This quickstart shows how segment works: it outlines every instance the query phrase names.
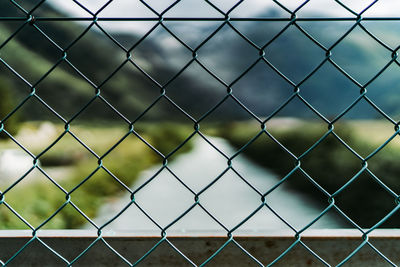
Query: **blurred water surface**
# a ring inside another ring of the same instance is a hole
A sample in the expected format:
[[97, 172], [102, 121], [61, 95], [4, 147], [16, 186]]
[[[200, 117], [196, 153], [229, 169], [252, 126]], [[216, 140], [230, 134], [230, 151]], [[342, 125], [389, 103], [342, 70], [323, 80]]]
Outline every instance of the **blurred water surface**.
[[[194, 204], [194, 194], [185, 188], [169, 171], [165, 170], [160, 173], [154, 179], [135, 194], [135, 199], [138, 204], [154, 221], [153, 222], [147, 217], [133, 204], [113, 222], [105, 229], [153, 232], [161, 230], [154, 223], [158, 223], [160, 227], [166, 227]], [[222, 224], [228, 229], [232, 229], [260, 206], [261, 202], [261, 197], [233, 171], [229, 170], [214, 184], [202, 193], [199, 197], [201, 205]], [[168, 165], [174, 174], [195, 192], [198, 192], [222, 173], [227, 167], [227, 161], [224, 157], [201, 138], [197, 137], [194, 141], [195, 145], [193, 150], [186, 154], [181, 155]], [[281, 186], [267, 196], [267, 203], [286, 221], [299, 230], [319, 215], [322, 210], [320, 206], [312, 202], [308, 197], [285, 186]], [[227, 231], [200, 207], [198, 205], [167, 229], [171, 232], [222, 232]], [[233, 166], [253, 187], [261, 192], [266, 192], [278, 182], [278, 177], [267, 170], [258, 166], [244, 157], [233, 160]], [[275, 229], [288, 229], [287, 225], [267, 208], [265, 206], [238, 228], [237, 232], [258, 233]], [[94, 221], [100, 225], [105, 223], [130, 203], [130, 194], [125, 195], [103, 206], [100, 210], [100, 216]], [[339, 228], [343, 227], [336, 216], [328, 213], [319, 220], [312, 226], [318, 228]], [[208, 137], [212, 143], [227, 155], [232, 155], [235, 151], [225, 139]], [[141, 186], [151, 177], [159, 171], [160, 167], [156, 166], [143, 172], [136, 184], [132, 186], [133, 190]]]

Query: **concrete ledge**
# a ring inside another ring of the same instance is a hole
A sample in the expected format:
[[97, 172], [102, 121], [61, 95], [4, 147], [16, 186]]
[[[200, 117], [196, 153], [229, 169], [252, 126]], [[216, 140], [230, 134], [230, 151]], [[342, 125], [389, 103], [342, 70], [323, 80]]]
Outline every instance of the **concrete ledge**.
[[[301, 241], [322, 258], [330, 265], [337, 265], [363, 242], [362, 235], [359, 230], [333, 229], [325, 229], [323, 230], [307, 230], [301, 237]], [[239, 233], [234, 235], [234, 240], [262, 263], [267, 265], [278, 257], [296, 240], [292, 231], [274, 231], [267, 233]], [[194, 264], [199, 265], [203, 263], [221, 247], [228, 239], [226, 234], [216, 233], [204, 233], [200, 232], [192, 234], [177, 233], [168, 235], [168, 241], [189, 258]], [[83, 230], [45, 230], [37, 232], [40, 239], [60, 254], [68, 261], [72, 261], [97, 238], [96, 232]], [[161, 240], [160, 234], [153, 233], [105, 232], [103, 236], [105, 241], [130, 262], [134, 263]], [[9, 266], [66, 266], [67, 264], [51, 252], [39, 241], [35, 240], [11, 262]], [[371, 244], [395, 264], [400, 264], [400, 230], [395, 229], [379, 229], [368, 235]], [[129, 266], [118, 257], [103, 241], [99, 240], [89, 251], [78, 260], [74, 266]], [[150, 255], [143, 260], [139, 266], [191, 266], [167, 241], [163, 241]], [[206, 266], [257, 266], [257, 264], [232, 241], [212, 260]], [[9, 259], [32, 238], [30, 231], [0, 231], [0, 260], [5, 262]], [[323, 266], [323, 264], [303, 246], [299, 243], [294, 246], [292, 250], [278, 262], [276, 266]], [[388, 266], [387, 262], [367, 244], [358, 253], [353, 256], [345, 266]]]

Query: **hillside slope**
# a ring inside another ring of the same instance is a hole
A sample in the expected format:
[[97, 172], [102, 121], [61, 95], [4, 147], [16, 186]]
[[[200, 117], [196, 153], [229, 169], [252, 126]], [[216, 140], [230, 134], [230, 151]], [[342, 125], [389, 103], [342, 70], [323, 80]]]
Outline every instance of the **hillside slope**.
[[[86, 81], [83, 75], [101, 89], [101, 95], [129, 119], [133, 120], [159, 97], [161, 90], [130, 63], [125, 64], [110, 80], [106, 79], [126, 60], [126, 53], [95, 25], [75, 43], [75, 39], [85, 31], [85, 25], [72, 22], [39, 21], [34, 24], [48, 35], [61, 49], [57, 48], [31, 25], [27, 25], [6, 45], [0, 50], [1, 58], [32, 84], [39, 82], [35, 87], [37, 94], [62, 116], [69, 119], [95, 95], [96, 89]], [[222, 30], [198, 50], [198, 59], [211, 71], [229, 85], [258, 58], [259, 52], [226, 25]], [[265, 58], [294, 83], [300, 83], [325, 57], [325, 52], [292, 26], [265, 49]], [[267, 116], [290, 96], [295, 89], [264, 63], [259, 63], [242, 78], [232, 85], [233, 94], [251, 110], [261, 117]], [[166, 84], [192, 57], [190, 52], [161, 27], [154, 32], [131, 52], [132, 60], [162, 85]], [[361, 84], [365, 84], [391, 60], [391, 54], [358, 27], [332, 49], [332, 59]], [[299, 87], [301, 95], [324, 115], [330, 118], [336, 116], [358, 97], [360, 89], [330, 64], [327, 63]], [[195, 62], [176, 79], [166, 87], [166, 94], [188, 113], [198, 118], [222, 99], [228, 90]], [[400, 115], [398, 88], [399, 84], [398, 65], [392, 64], [382, 75], [367, 87], [369, 97], [391, 116]], [[287, 22], [235, 22], [231, 23], [258, 46], [262, 46], [285, 26]], [[351, 27], [352, 22], [298, 23], [326, 47], [330, 46]], [[181, 24], [165, 23], [175, 34], [194, 48], [218, 26], [219, 22], [205, 25], [189, 23]], [[143, 119], [155, 119], [188, 120], [184, 115], [163, 99]], [[398, 33], [396, 23], [367, 23], [367, 28], [391, 44], [396, 43]], [[0, 69], [0, 78], [10, 85], [20, 102], [31, 90], [2, 65]], [[218, 109], [210, 119], [244, 119], [250, 117], [231, 100]], [[115, 113], [100, 101], [95, 101], [80, 118], [85, 120], [94, 118], [103, 119], [117, 118]], [[278, 114], [283, 116], [316, 117], [304, 104], [295, 100]], [[21, 110], [22, 116], [28, 119], [53, 119], [34, 100]], [[346, 118], [376, 118], [380, 115], [363, 101], [348, 114]], [[142, 36], [136, 34], [109, 32], [112, 36], [128, 49]], [[0, 28], [2, 42], [20, 26], [21, 22], [1, 22]], [[1, 16], [26, 16], [7, 1], [0, 2]], [[63, 48], [67, 53], [67, 59], [80, 71], [81, 76], [67, 64], [63, 62], [43, 80], [39, 80], [63, 55]], [[36, 16], [62, 16], [60, 12], [44, 3], [35, 13]], [[265, 10], [260, 15], [267, 16], [276, 16], [277, 10]], [[35, 0], [28, 0], [23, 3], [28, 10]]]

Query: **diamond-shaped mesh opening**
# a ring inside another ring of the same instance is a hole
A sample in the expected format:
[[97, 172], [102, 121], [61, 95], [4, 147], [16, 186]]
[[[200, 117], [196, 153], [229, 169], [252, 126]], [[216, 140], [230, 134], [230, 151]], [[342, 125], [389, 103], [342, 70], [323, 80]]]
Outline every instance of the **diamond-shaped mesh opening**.
[[[47, 42], [47, 44], [43, 44], [43, 49], [48, 49], [54, 52], [50, 54], [54, 57], [51, 59], [47, 59], [40, 56], [40, 51], [29, 48], [22, 45], [20, 41], [15, 38], [15, 37], [8, 42], [1, 48], [2, 58], [14, 71], [18, 73], [24, 77], [24, 79], [33, 84], [39, 80], [42, 76], [46, 74], [57, 61], [57, 58], [61, 58], [61, 53], [48, 42], [45, 38], [38, 34], [37, 38], [41, 41]], [[23, 30], [29, 31], [31, 35], [36, 32], [25, 25]], [[60, 55], [58, 57], [53, 55]], [[18, 50], [18, 53], [14, 52]]]
[[[281, 218], [296, 229], [301, 229], [320, 215], [320, 214], [328, 205], [328, 203], [326, 195], [310, 181], [304, 174], [299, 171], [296, 171], [288, 177], [283, 184], [275, 189], [266, 196], [267, 203]], [[331, 228], [335, 224], [336, 218], [330, 214], [329, 214], [323, 216], [317, 224], [323, 225], [327, 228]], [[298, 202], [304, 203], [301, 205], [309, 208], [310, 209], [305, 208], [301, 210], [295, 208]], [[296, 188], [296, 192], [291, 191]], [[314, 202], [312, 199], [318, 200]]]
[[[37, 169], [34, 169], [26, 176], [14, 187], [5, 194], [5, 199], [10, 206], [31, 225], [34, 227], [38, 227], [46, 219], [50, 218], [65, 201], [65, 194]], [[61, 225], [55, 225], [53, 221], [49, 221], [47, 226], [52, 225], [54, 229]], [[23, 199], [20, 198], [24, 195]]]
[[[337, 132], [343, 141], [344, 141], [362, 157], [366, 157], [370, 155], [386, 142], [389, 142], [389, 147], [397, 143], [397, 138], [394, 138], [395, 132], [394, 125], [390, 122], [384, 119], [381, 115], [371, 108], [368, 104], [362, 101], [350, 111], [353, 114], [346, 114], [345, 117], [351, 116], [354, 114], [362, 114], [364, 110], [367, 112], [371, 110], [371, 114], [373, 114], [378, 118], [371, 123], [371, 120], [357, 120], [350, 126], [347, 121], [343, 123], [337, 123], [335, 126], [335, 132]], [[368, 136], [366, 133], [367, 130]]]
[[[200, 48], [198, 52], [200, 61], [213, 73], [228, 84], [234, 81], [234, 80], [257, 60], [259, 51], [244, 39], [228, 25], [224, 25], [219, 31]], [[230, 57], [224, 57], [220, 51], [224, 51], [222, 50], [229, 51]]]
[[260, 61], [244, 76], [233, 85], [232, 87], [234, 95], [248, 108], [257, 115], [261, 117], [267, 116], [275, 110], [293, 94], [293, 87], [283, 79], [273, 70], [263, 62]]
[[[71, 47], [67, 51], [68, 56], [67, 57], [70, 61], [83, 75], [96, 84], [100, 84], [110, 76], [120, 65], [126, 58], [126, 53], [116, 45], [113, 41], [103, 36], [105, 35], [96, 30], [96, 26], [92, 26], [86, 33], [85, 27], [80, 30], [84, 35], [80, 35], [81, 38]], [[107, 56], [107, 53], [112, 53], [113, 57]], [[94, 44], [92, 40], [96, 40]]]
[[[24, 123], [22, 129], [19, 129], [18, 134], [13, 137], [16, 139], [16, 144], [20, 145], [29, 151], [35, 154], [39, 154], [43, 151], [58, 139], [64, 131], [63, 125], [56, 123], [50, 123], [45, 121], [43, 122], [28, 122]], [[21, 110], [17, 111], [23, 113], [22, 111], [25, 107], [24, 105]], [[7, 137], [8, 141], [11, 140]], [[55, 117], [49, 117], [52, 119]], [[45, 110], [42, 114], [44, 115]], [[50, 116], [53, 114], [49, 114]]]
[[132, 134], [127, 137], [117, 146], [113, 148], [110, 146], [111, 151], [108, 150], [104, 155], [103, 162], [107, 169], [120, 179], [123, 182], [128, 186], [132, 185], [135, 181], [139, 172], [144, 170], [143, 166], [149, 167], [150, 165], [162, 162], [162, 157], [144, 142], [134, 135]]
[[[135, 198], [139, 206], [158, 224], [163, 227], [165, 227], [172, 222], [189, 208], [193, 203], [193, 194], [189, 191], [172, 175], [168, 171], [164, 170], [156, 176], [152, 181], [147, 184], [135, 194]], [[174, 198], [169, 197], [172, 193], [175, 194]], [[164, 211], [168, 210], [168, 212]]]
[[[391, 64], [388, 68], [371, 83], [368, 88], [368, 96], [382, 111], [391, 116], [395, 120], [399, 120], [399, 110], [395, 103], [397, 99], [397, 94], [393, 92], [398, 91], [398, 83], [399, 81], [398, 76], [400, 69], [397, 64]], [[390, 92], [387, 94], [383, 94], [379, 93], [383, 88], [387, 88]]]
[[[28, 53], [30, 53], [42, 58], [47, 61], [50, 66], [54, 65], [62, 56], [62, 53], [57, 46], [52, 43], [54, 42], [58, 43], [56, 39], [51, 39], [47, 36], [40, 32], [40, 26], [38, 30], [37, 25], [33, 24], [34, 25], [26, 24], [18, 33], [14, 38], [15, 41], [19, 41], [19, 44], [23, 44], [23, 47], [27, 50], [24, 50]], [[64, 36], [64, 38], [67, 38], [71, 41], [78, 36]], [[38, 67], [48, 68], [46, 65], [42, 66], [35, 65]], [[49, 32], [55, 31], [54, 26], [53, 29], [54, 30], [48, 29]], [[73, 32], [71, 29], [69, 32]], [[30, 62], [32, 65], [34, 62]], [[41, 73], [41, 77], [44, 73]], [[28, 62], [24, 64], [29, 64]]]
[[97, 158], [87, 149], [74, 139], [71, 135], [67, 134], [49, 150], [47, 151], [39, 157], [40, 165], [48, 174], [51, 177], [56, 181], [64, 185], [66, 190], [72, 189], [71, 179], [76, 178], [83, 178], [90, 174], [91, 170], [97, 166]]
[[[193, 62], [186, 68], [184, 72], [166, 86], [166, 94], [177, 104], [185, 110], [196, 117], [199, 117], [204, 114], [220, 102], [225, 96], [227, 91], [226, 86], [221, 83], [200, 66], [197, 62]], [[191, 99], [190, 103], [186, 100]], [[214, 112], [213, 115], [218, 112]], [[187, 85], [190, 84], [190, 87]]]
[[[177, 39], [161, 26], [157, 26], [144, 40], [134, 47], [133, 52], [132, 60], [157, 82], [163, 85], [179, 72], [183, 66], [188, 63], [191, 58], [191, 52], [180, 43]], [[148, 61], [155, 63], [149, 66]]]
[[[102, 101], [97, 98], [97, 99], [93, 101], [89, 107], [83, 111], [71, 125], [71, 132], [88, 147], [94, 150], [98, 155], [102, 155], [125, 135], [129, 130], [128, 126], [124, 120], [108, 106]], [[103, 122], [110, 118], [115, 122], [107, 128], [102, 128]], [[95, 114], [101, 119], [90, 125], [91, 120]]]
[[[234, 138], [233, 140], [234, 144], [238, 146], [238, 148], [243, 150], [243, 154], [248, 155], [249, 158], [260, 164], [269, 168], [273, 171], [283, 173], [287, 173], [294, 168], [295, 159], [278, 143], [273, 140], [263, 132], [255, 141], [249, 144], [246, 144], [240, 147], [241, 143], [236, 143]], [[253, 136], [250, 136], [245, 139], [249, 141], [253, 139]], [[237, 142], [241, 142], [241, 137], [239, 137]], [[239, 154], [238, 159], [244, 155]]]
[[[73, 69], [66, 63], [62, 62], [59, 66], [46, 77], [41, 83], [36, 86], [37, 94], [41, 98], [64, 118], [71, 118], [84, 106], [93, 98], [95, 89], [83, 79], [77, 75]], [[73, 82], [67, 83], [63, 82], [66, 80], [70, 80]], [[71, 108], [71, 103], [74, 103], [75, 108]], [[60, 102], [60, 98], [64, 100]]]
[[[237, 225], [262, 203], [260, 196], [231, 170], [229, 170], [208, 189], [202, 194], [200, 198], [202, 205], [228, 228], [230, 229]], [[209, 200], [219, 198], [218, 204]], [[231, 214], [228, 217], [227, 214]]]
[[[282, 34], [266, 47], [265, 52], [266, 53], [265, 58], [271, 62], [277, 69], [294, 82], [300, 82], [324, 60], [325, 56], [325, 52], [296, 28], [293, 26], [289, 26]], [[303, 61], [300, 56], [308, 55], [306, 54], [313, 55], [307, 62]], [[296, 68], [293, 66], [299, 66]]]
[[[331, 135], [330, 135], [317, 146], [313, 150], [306, 154], [302, 162], [302, 168], [326, 190], [330, 193], [333, 193], [346, 183], [346, 181], [356, 174], [361, 168], [361, 160], [344, 146], [344, 145]], [[345, 133], [341, 134], [345, 136]], [[326, 151], [330, 151], [327, 154]], [[323, 168], [319, 170], [318, 168]]]
[[[372, 227], [377, 223], [396, 206], [395, 198], [383, 188], [378, 185], [368, 174], [362, 172], [355, 181], [348, 186], [336, 198], [337, 205], [355, 222], [359, 225], [364, 228]], [[370, 196], [378, 197], [379, 201], [373, 201]], [[367, 214], [367, 216], [363, 216], [362, 214]]]
[[[108, 173], [104, 169], [100, 169], [90, 176], [84, 177], [80, 176], [81, 179], [73, 178], [73, 180], [78, 182], [83, 181], [88, 178], [83, 184], [79, 185], [79, 187], [71, 194], [71, 198], [74, 204], [79, 207], [82, 212], [86, 214], [90, 218], [95, 218], [96, 214], [96, 206], [101, 205], [102, 202], [107, 200], [103, 197], [112, 194], [116, 195], [121, 194], [126, 192], [125, 187], [117, 181]], [[78, 186], [78, 183], [75, 185]]]
[[234, 171], [242, 181], [245, 177], [246, 182], [248, 186], [253, 188], [254, 191], [260, 194], [260, 201], [261, 199], [261, 194], [265, 193], [266, 191], [270, 189], [277, 184], [279, 180], [279, 176], [275, 173], [258, 165], [254, 162], [242, 155], [238, 155], [238, 156], [234, 158], [232, 162]]
[[[302, 84], [301, 89], [301, 95], [316, 109], [325, 116], [331, 117], [339, 114], [349, 106], [360, 96], [360, 88], [348, 79], [334, 67], [330, 64], [324, 64], [318, 71]], [[364, 112], [360, 113], [359, 118], [364, 114]], [[320, 83], [322, 79], [324, 82]]]
[[[332, 59], [355, 79], [359, 82], [363, 84], [367, 83], [371, 79], [390, 61], [391, 53], [375, 40], [365, 33], [360, 27], [356, 27], [338, 44], [332, 49]], [[363, 58], [363, 60], [355, 61], [350, 59], [355, 57], [358, 58]]]
[[[382, 228], [399, 227], [398, 145], [398, 68], [397, 3], [384, 4], [380, 1], [212, 1], [139, 1], [115, 0], [109, 1], [7, 0], [0, 5], [0, 229], [26, 229], [20, 248], [1, 252], [0, 265], [33, 263], [37, 253], [57, 264], [97, 265], [90, 262], [100, 254], [102, 263], [164, 265], [258, 265], [274, 263], [284, 265], [321, 265], [361, 262], [369, 255], [369, 265], [389, 263], [394, 252], [375, 245], [374, 234]], [[332, 246], [328, 252], [316, 245], [315, 231], [324, 228], [352, 228], [352, 237], [348, 247]], [[87, 229], [92, 235], [73, 250], [69, 239], [63, 246], [41, 238], [42, 229]], [[118, 238], [109, 237], [122, 229], [136, 237], [150, 235], [128, 250]], [[210, 234], [195, 245], [192, 239], [171, 237], [175, 234], [193, 237], [193, 233]], [[279, 248], [272, 240], [250, 235], [267, 235], [282, 238]]]
[[[190, 149], [191, 146], [197, 154], [202, 155], [201, 159], [198, 156], [191, 158], [190, 155], [181, 155], [177, 154], [172, 156], [169, 160], [171, 161], [170, 168], [187, 186], [196, 192], [198, 192], [210, 183], [222, 173], [227, 167], [227, 158], [215, 149], [212, 145], [217, 147], [224, 153], [232, 154], [232, 151], [226, 151], [228, 144], [219, 138], [207, 137], [212, 144], [207, 143], [204, 139], [198, 136], [195, 136], [180, 149]], [[195, 171], [202, 179], [195, 179], [191, 174]], [[196, 166], [192, 166], [188, 163], [195, 161], [197, 162]], [[176, 164], [179, 168], [175, 168]], [[183, 168], [179, 166], [184, 166]]]
[[121, 113], [128, 118], [132, 120], [140, 116], [153, 102], [157, 100], [161, 93], [159, 87], [136, 69], [133, 65], [128, 62], [102, 86], [101, 93], [102, 96]]

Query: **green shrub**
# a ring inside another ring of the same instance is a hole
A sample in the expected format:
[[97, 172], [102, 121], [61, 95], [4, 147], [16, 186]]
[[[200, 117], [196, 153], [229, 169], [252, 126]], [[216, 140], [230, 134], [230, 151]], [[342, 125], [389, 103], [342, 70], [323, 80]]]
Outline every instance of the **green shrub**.
[[[44, 180], [33, 182], [23, 182], [7, 193], [4, 199], [32, 225], [36, 227], [53, 214], [66, 201], [66, 194], [59, 190], [49, 181], [43, 177]], [[137, 138], [133, 135], [118, 146], [103, 159], [104, 166], [127, 186], [131, 186], [138, 177], [139, 173], [155, 164], [160, 164], [162, 159]], [[96, 217], [99, 208], [111, 198], [116, 198], [127, 191], [103, 169], [99, 170], [71, 194], [71, 201], [83, 212], [92, 219]], [[45, 169], [49, 166], [59, 166], [65, 163], [70, 171], [68, 177], [62, 179], [58, 182], [65, 190], [69, 192], [86, 178], [98, 166], [95, 158], [82, 156], [76, 150], [75, 157], [71, 148], [73, 144], [65, 143], [55, 149], [45, 154], [40, 159]], [[141, 132], [147, 141], [159, 149], [166, 150], [171, 150], [178, 146], [191, 132], [191, 128], [185, 125], [173, 124], [160, 124], [155, 126], [148, 124]], [[88, 221], [80, 214], [69, 203], [43, 227], [46, 229], [74, 229], [82, 227]], [[78, 136], [84, 131], [94, 132], [103, 138], [92, 140], [92, 148], [111, 147], [109, 142], [113, 143], [111, 136], [119, 132], [123, 133], [126, 129], [122, 129], [109, 127], [105, 128], [80, 125], [75, 127]], [[0, 229], [28, 229], [25, 225], [4, 206], [0, 204]], [[182, 153], [188, 151], [189, 145], [176, 153]]]
[[[307, 154], [301, 158], [301, 168], [329, 194], [335, 193], [362, 169], [363, 162], [352, 153], [331, 134], [327, 138]], [[335, 202], [342, 211], [362, 227], [370, 227], [374, 225], [396, 206], [395, 198], [380, 186], [372, 176], [365, 171], [359, 175], [355, 181], [335, 197]], [[297, 161], [272, 140], [263, 134], [260, 138], [247, 148], [242, 151], [244, 155], [261, 165], [273, 171], [281, 178], [288, 174], [294, 168]], [[270, 129], [270, 133], [296, 156], [300, 156], [327, 132], [327, 126], [314, 123], [305, 122], [299, 125], [283, 130], [278, 127]], [[400, 157], [400, 148], [390, 143], [387, 147], [368, 160], [368, 167], [379, 179], [396, 192], [400, 192], [400, 183], [398, 183], [398, 175], [400, 171], [400, 166], [397, 161]], [[334, 132], [361, 156], [366, 157], [379, 146], [357, 135], [350, 122]], [[285, 183], [293, 189], [306, 194], [312, 198], [323, 207], [328, 205], [328, 197], [313, 185], [302, 172], [296, 171]], [[220, 135], [228, 140], [238, 149], [260, 131], [244, 124], [237, 123], [220, 131]], [[383, 224], [383, 227], [400, 227], [400, 217], [396, 215]]]
[[[0, 77], [0, 99], [1, 103], [0, 108], [0, 120], [3, 120], [17, 105], [15, 97], [15, 93], [13, 93], [12, 84], [4, 79], [5, 78]], [[18, 128], [19, 116], [16, 114], [14, 114], [10, 117], [4, 122], [5, 128], [9, 133], [14, 134], [17, 132]], [[4, 138], [5, 136], [4, 134], [0, 134], [0, 138]]]

